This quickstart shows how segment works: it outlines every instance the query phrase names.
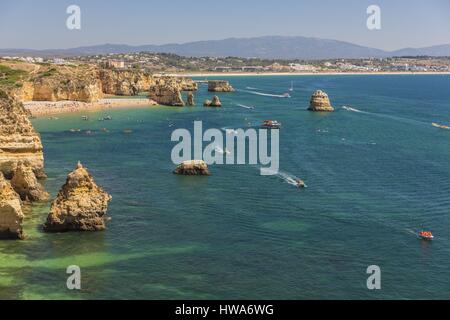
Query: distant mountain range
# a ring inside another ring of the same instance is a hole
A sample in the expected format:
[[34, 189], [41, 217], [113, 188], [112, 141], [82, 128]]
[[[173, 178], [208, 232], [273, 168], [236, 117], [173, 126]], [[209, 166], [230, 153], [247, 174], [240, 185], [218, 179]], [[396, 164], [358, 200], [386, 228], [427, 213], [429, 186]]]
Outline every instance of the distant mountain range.
[[170, 53], [190, 57], [223, 57], [230, 56], [246, 58], [285, 59], [321, 59], [354, 58], [405, 56], [450, 56], [450, 44], [421, 48], [407, 48], [395, 51], [387, 51], [353, 44], [348, 42], [316, 38], [300, 37], [267, 36], [252, 38], [232, 38], [221, 40], [200, 41], [181, 44], [151, 45], [134, 46], [115, 44], [109, 44], [63, 49], [35, 50], [27, 49], [0, 49], [0, 56], [57, 56], [64, 57], [80, 55], [92, 55], [114, 53], [134, 53], [144, 51], [158, 53]]

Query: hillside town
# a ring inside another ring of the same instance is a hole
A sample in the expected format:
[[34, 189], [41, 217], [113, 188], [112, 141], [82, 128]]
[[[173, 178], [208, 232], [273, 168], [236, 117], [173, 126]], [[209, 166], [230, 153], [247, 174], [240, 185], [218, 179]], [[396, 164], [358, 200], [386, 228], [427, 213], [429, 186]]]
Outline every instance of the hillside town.
[[138, 70], [156, 73], [179, 74], [202, 73], [253, 73], [257, 74], [270, 73], [376, 73], [403, 72], [416, 72], [421, 73], [450, 72], [450, 57], [426, 57], [428, 56], [353, 59], [303, 60], [271, 60], [255, 58], [221, 57], [185, 57], [173, 54], [141, 52], [142, 53], [97, 55], [69, 57], [19, 57], [3, 56], [4, 60], [14, 60], [32, 63], [47, 63], [59, 65], [68, 65], [91, 64], [105, 68], [123, 70]]

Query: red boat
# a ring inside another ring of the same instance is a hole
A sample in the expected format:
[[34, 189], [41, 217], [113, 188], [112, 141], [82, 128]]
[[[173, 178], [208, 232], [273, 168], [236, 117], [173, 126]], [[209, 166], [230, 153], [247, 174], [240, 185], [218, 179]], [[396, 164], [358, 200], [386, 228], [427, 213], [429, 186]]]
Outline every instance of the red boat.
[[433, 234], [432, 233], [432, 232], [427, 231], [423, 231], [419, 233], [419, 237], [424, 240], [433, 240], [434, 238]]

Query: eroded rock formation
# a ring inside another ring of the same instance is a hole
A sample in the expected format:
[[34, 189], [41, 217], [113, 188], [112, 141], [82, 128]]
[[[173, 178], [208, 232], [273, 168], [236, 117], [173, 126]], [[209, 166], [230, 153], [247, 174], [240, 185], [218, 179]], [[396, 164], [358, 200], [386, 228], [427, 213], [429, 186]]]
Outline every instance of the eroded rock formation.
[[31, 168], [26, 166], [21, 162], [19, 162], [15, 171], [12, 179], [11, 184], [14, 189], [20, 196], [21, 200], [29, 202], [40, 201], [47, 201], [49, 198], [49, 194], [45, 191], [43, 187], [38, 181], [34, 173]]
[[106, 228], [107, 215], [106, 215], [108, 204], [112, 197], [96, 184], [90, 173], [78, 162], [76, 169], [68, 175], [66, 182], [59, 192], [57, 197], [52, 203], [49, 215], [43, 229], [48, 232], [86, 231], [100, 231]]
[[22, 226], [23, 217], [24, 217], [21, 207], [21, 201], [19, 196], [14, 190], [9, 182], [5, 179], [4, 175], [0, 171], [0, 239], [23, 239], [24, 237]]
[[312, 96], [311, 98], [310, 105], [308, 109], [309, 111], [320, 112], [332, 112], [335, 110], [334, 109], [331, 105], [328, 95], [324, 92], [320, 90], [317, 90]]
[[188, 161], [185, 161], [178, 165], [176, 169], [174, 170], [174, 174], [183, 175], [191, 175], [189, 176], [198, 175], [203, 176], [207, 175], [211, 175], [210, 174], [207, 164], [202, 160], [192, 160]]
[[143, 72], [135, 71], [129, 71], [109, 70], [105, 69], [99, 71], [99, 75], [102, 85], [103, 93], [108, 94], [114, 95], [131, 96], [137, 95], [139, 92], [148, 91], [150, 87], [155, 84], [155, 80], [152, 75]]
[[208, 82], [208, 91], [213, 92], [234, 92], [234, 88], [232, 87], [228, 81], [218, 80], [211, 80], [209, 81]]
[[42, 76], [37, 78], [34, 82], [33, 101], [60, 101], [65, 100], [87, 102], [94, 102], [104, 97], [103, 96], [101, 80], [96, 77], [95, 73], [87, 72], [81, 75], [64, 74], [57, 74], [49, 76]]
[[188, 92], [187, 97], [187, 105], [189, 106], [193, 106], [195, 105], [194, 94], [192, 92]]
[[31, 168], [37, 178], [45, 178], [44, 165], [43, 149], [40, 137], [33, 127], [28, 117], [28, 114], [21, 103], [16, 100], [2, 91], [0, 91], [0, 170], [7, 178], [11, 179], [18, 163], [20, 162], [27, 167]]
[[221, 107], [222, 105], [222, 104], [218, 96], [214, 96], [212, 100], [207, 100], [204, 102], [204, 106], [207, 107]]
[[179, 107], [186, 106], [182, 98], [182, 89], [178, 83], [174, 81], [157, 81], [157, 83], [150, 88], [148, 97], [156, 102], [161, 105], [172, 106], [181, 106]]

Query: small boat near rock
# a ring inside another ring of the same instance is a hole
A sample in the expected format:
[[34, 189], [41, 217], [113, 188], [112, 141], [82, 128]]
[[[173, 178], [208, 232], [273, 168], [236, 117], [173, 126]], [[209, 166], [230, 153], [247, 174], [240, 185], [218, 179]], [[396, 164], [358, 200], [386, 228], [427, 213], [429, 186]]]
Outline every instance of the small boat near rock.
[[275, 120], [265, 120], [261, 126], [262, 128], [273, 129], [277, 129], [281, 128], [281, 123]]

